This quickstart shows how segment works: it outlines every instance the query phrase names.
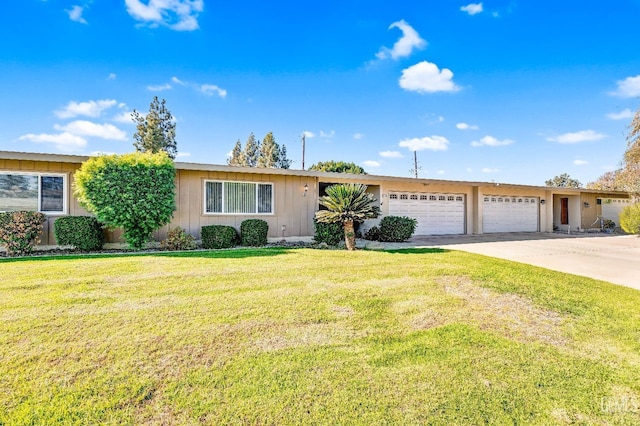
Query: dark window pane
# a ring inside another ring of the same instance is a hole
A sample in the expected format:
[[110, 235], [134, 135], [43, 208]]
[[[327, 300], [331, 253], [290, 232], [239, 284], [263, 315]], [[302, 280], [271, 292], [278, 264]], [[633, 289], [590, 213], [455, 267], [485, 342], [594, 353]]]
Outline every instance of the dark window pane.
[[222, 182], [206, 182], [206, 213], [222, 213]]
[[60, 176], [41, 176], [41, 211], [46, 212], [60, 212], [64, 211], [64, 179]]
[[258, 213], [273, 213], [272, 206], [272, 184], [258, 184]]

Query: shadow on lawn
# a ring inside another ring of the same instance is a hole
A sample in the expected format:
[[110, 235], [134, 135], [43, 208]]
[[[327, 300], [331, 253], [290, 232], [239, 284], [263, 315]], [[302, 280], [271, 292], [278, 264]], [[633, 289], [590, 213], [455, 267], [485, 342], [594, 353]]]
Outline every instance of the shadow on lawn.
[[429, 254], [444, 253], [448, 253], [452, 250], [437, 248], [408, 248], [406, 249], [401, 249], [385, 250], [385, 252], [395, 254]]
[[273, 248], [246, 248], [214, 250], [172, 251], [142, 251], [138, 252], [132, 251], [112, 253], [82, 253], [47, 255], [39, 255], [10, 258], [0, 258], [0, 263], [18, 262], [25, 261], [42, 261], [57, 260], [62, 261], [67, 260], [117, 258], [145, 256], [156, 257], [200, 258], [209, 259], [239, 259], [255, 257], [265, 257], [276, 256], [285, 254], [292, 249], [288, 248], [275, 247]]

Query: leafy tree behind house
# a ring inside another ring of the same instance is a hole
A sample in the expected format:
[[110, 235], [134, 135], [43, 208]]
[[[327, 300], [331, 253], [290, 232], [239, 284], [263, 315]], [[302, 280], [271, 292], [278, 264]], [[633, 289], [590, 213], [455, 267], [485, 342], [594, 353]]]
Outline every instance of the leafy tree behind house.
[[318, 222], [331, 223], [342, 223], [344, 231], [346, 248], [351, 251], [355, 249], [355, 235], [354, 222], [362, 222], [366, 219], [379, 217], [380, 211], [379, 207], [371, 204], [376, 201], [372, 193], [366, 192], [368, 186], [361, 184], [338, 184], [327, 187], [326, 191], [327, 195], [319, 198], [319, 203], [327, 209], [316, 212], [315, 217]]
[[319, 162], [308, 168], [311, 170], [326, 172], [344, 173], [361, 174], [367, 174], [365, 170], [361, 167], [352, 162], [337, 161], [332, 160], [324, 162]]
[[623, 190], [620, 185], [618, 181], [621, 170], [620, 169], [613, 171], [607, 172], [601, 176], [595, 181], [587, 183], [586, 188], [589, 189], [605, 191], [612, 191]]
[[640, 109], [638, 109], [635, 114], [628, 128], [629, 132], [627, 135], [627, 148], [623, 157], [622, 168], [617, 180], [620, 187], [632, 194], [636, 198], [640, 198]]
[[175, 133], [176, 125], [172, 115], [166, 107], [166, 100], [159, 101], [157, 96], [154, 96], [149, 109], [149, 113], [144, 116], [134, 109], [131, 117], [136, 124], [136, 131], [134, 134], [134, 146], [138, 152], [147, 152], [156, 153], [162, 151], [166, 152], [171, 159], [175, 159], [177, 152], [177, 144], [175, 138]]
[[175, 171], [173, 162], [166, 152], [146, 153], [135, 152], [130, 154], [93, 157], [86, 161], [75, 174], [74, 192], [81, 205], [88, 211], [94, 213], [99, 221], [111, 228], [123, 228], [125, 240], [131, 248], [138, 249], [142, 248], [153, 231], [170, 221], [175, 209]]
[[545, 186], [564, 188], [581, 188], [583, 184], [579, 181], [570, 177], [567, 173], [564, 173], [551, 179], [545, 181]]
[[608, 172], [599, 177], [596, 181], [588, 183], [587, 187], [591, 189], [612, 190], [625, 191], [630, 193], [636, 198], [640, 198], [640, 108], [635, 113], [628, 127], [627, 142], [627, 147], [623, 157], [621, 167], [617, 170]]

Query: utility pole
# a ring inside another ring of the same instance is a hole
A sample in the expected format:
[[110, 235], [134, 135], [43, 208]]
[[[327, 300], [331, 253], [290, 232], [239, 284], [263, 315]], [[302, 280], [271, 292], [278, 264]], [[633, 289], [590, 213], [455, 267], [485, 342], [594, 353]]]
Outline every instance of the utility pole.
[[417, 155], [417, 151], [414, 151], [414, 166], [410, 171], [410, 173], [413, 173], [415, 178], [417, 179], [418, 177], [418, 171], [422, 168], [418, 166]]
[[305, 170], [305, 134], [303, 131], [302, 138], [302, 170]]

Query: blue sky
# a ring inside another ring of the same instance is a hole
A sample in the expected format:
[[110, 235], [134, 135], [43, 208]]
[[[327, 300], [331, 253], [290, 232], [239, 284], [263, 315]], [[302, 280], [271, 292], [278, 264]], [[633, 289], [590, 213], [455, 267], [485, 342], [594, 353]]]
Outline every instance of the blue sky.
[[245, 141], [251, 131], [260, 139], [271, 130], [280, 144], [286, 144], [294, 168], [301, 168], [301, 134], [306, 132], [306, 165], [327, 160], [354, 161], [372, 174], [411, 176], [414, 149], [418, 154], [420, 178], [491, 181], [543, 185], [546, 179], [565, 172], [585, 183], [618, 166], [625, 148], [625, 133], [633, 112], [640, 107], [640, 55], [637, 50], [637, 18], [640, 14], [640, 0], [607, 2], [563, 1], [426, 1], [394, 2], [351, 1], [297, 2], [292, 1], [134, 0], [25, 0], [3, 3], [0, 37], [0, 150], [78, 154], [131, 152], [135, 127], [128, 117], [133, 108], [145, 114], [154, 95], [164, 99], [177, 121], [179, 161], [224, 164], [236, 140]]

